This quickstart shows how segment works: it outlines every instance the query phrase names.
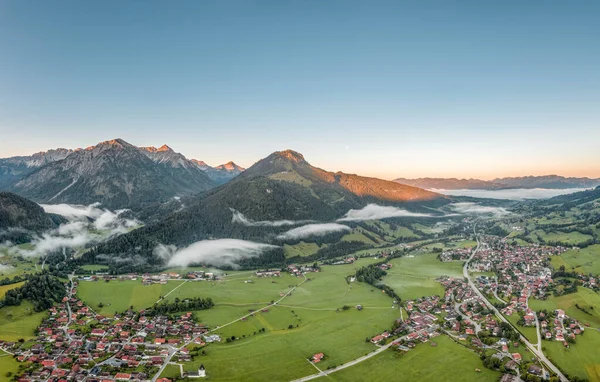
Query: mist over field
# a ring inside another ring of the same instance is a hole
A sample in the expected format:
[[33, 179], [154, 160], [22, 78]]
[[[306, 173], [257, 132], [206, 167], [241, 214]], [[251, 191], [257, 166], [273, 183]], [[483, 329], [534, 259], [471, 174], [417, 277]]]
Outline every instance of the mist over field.
[[181, 249], [171, 246], [160, 245], [155, 248], [154, 253], [167, 260], [167, 266], [172, 267], [186, 267], [195, 264], [209, 264], [213, 266], [229, 266], [235, 268], [237, 267], [236, 262], [245, 259], [260, 256], [264, 251], [278, 247], [272, 245], [236, 239], [218, 239], [214, 240], [203, 240]]
[[390, 206], [382, 206], [375, 204], [370, 204], [359, 210], [351, 209], [341, 218], [337, 221], [355, 221], [374, 220], [399, 217], [433, 217], [433, 215], [420, 213], [416, 213], [408, 211], [407, 210]]
[[569, 194], [587, 190], [582, 188], [572, 189], [547, 189], [537, 188], [535, 189], [513, 189], [491, 190], [481, 190], [469, 189], [455, 190], [435, 189], [431, 189], [431, 191], [452, 196], [466, 196], [478, 198], [500, 199], [515, 200], [538, 199], [544, 199], [554, 197], [560, 195]]
[[464, 202], [462, 203], [454, 203], [449, 205], [453, 210], [461, 214], [470, 215], [493, 215], [497, 217], [507, 215], [512, 213], [506, 209], [502, 207], [488, 206], [483, 206], [476, 203], [468, 202]]
[[292, 229], [276, 237], [279, 239], [287, 240], [292, 239], [297, 239], [304, 238], [312, 236], [322, 236], [334, 232], [347, 231], [351, 231], [351, 228], [345, 225], [334, 223], [325, 223], [321, 224], [310, 224]]
[[248, 226], [266, 226], [277, 227], [293, 225], [304, 224], [310, 222], [310, 220], [302, 220], [298, 221], [290, 220], [265, 221], [255, 221], [246, 217], [238, 211], [230, 208], [233, 214], [232, 218], [232, 222], [237, 223]]

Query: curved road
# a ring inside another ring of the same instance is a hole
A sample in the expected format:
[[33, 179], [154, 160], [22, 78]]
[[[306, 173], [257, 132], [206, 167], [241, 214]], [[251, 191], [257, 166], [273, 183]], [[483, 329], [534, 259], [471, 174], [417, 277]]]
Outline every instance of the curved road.
[[[468, 280], [468, 284], [472, 289], [496, 315], [501, 321], [508, 324], [519, 333], [518, 329], [501, 314], [488, 300], [479, 290], [475, 285], [471, 279], [468, 270], [468, 265], [478, 251], [480, 250], [481, 244], [476, 232], [476, 228], [477, 222], [474, 222], [473, 231], [478, 245], [469, 258], [465, 263], [463, 267], [463, 276]], [[519, 334], [521, 340], [534, 355], [559, 377], [561, 381], [568, 382], [568, 379], [564, 375], [543, 353], [543, 352], [527, 340], [523, 335]], [[541, 340], [537, 345], [541, 347]]]

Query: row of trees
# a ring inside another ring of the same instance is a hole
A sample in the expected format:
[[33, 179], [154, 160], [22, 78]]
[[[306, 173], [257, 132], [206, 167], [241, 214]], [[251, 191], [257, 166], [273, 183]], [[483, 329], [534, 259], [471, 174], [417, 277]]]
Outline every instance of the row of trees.
[[187, 298], [182, 300], [178, 298], [171, 302], [165, 302], [158, 304], [156, 304], [151, 308], [145, 311], [145, 314], [150, 316], [163, 315], [168, 315], [180, 312], [187, 311], [204, 310], [209, 309], [214, 306], [214, 304], [211, 298], [192, 297], [194, 298]]
[[378, 266], [384, 263], [378, 263], [376, 264], [372, 264], [361, 268], [357, 270], [356, 275], [357, 281], [366, 283], [384, 291], [387, 295], [394, 299], [399, 303], [401, 299], [392, 288], [384, 284], [381, 280], [381, 278], [388, 274]]

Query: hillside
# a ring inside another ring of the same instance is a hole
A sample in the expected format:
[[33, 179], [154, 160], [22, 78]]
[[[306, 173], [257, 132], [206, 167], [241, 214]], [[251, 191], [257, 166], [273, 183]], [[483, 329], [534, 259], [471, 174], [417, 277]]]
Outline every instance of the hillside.
[[[200, 240], [220, 238], [234, 238], [261, 241], [269, 241], [277, 234], [290, 228], [267, 223], [282, 220], [304, 220], [329, 221], [339, 218], [351, 209], [360, 209], [370, 203], [401, 206], [413, 210], [421, 210], [427, 207], [437, 207], [449, 203], [450, 199], [442, 195], [416, 188], [382, 180], [326, 171], [312, 166], [298, 153], [289, 150], [275, 153], [261, 160], [230, 182], [195, 198], [186, 198], [185, 207], [160, 221], [120, 237], [100, 246], [89, 253], [87, 261], [98, 261], [97, 255], [108, 255], [113, 258], [145, 258], [150, 265], [161, 266], [165, 261], [153, 251], [157, 244], [187, 245]], [[233, 210], [242, 213], [249, 221], [245, 223], [233, 222]]]
[[146, 148], [138, 148], [120, 139], [114, 139], [82, 150], [78, 150], [61, 160], [49, 163], [35, 170], [11, 186], [9, 190], [39, 202], [50, 203], [88, 204], [99, 202], [106, 208], [138, 208], [159, 201], [166, 201], [176, 196], [192, 194], [207, 190], [215, 186], [205, 173], [181, 155], [164, 146], [160, 149]]
[[7, 192], [0, 192], [0, 243], [9, 240], [15, 242], [22, 242], [27, 241], [30, 237], [30, 233], [40, 233], [47, 230], [58, 227], [59, 224], [65, 220], [60, 217], [52, 214], [45, 213], [42, 207], [31, 201], [17, 195]]

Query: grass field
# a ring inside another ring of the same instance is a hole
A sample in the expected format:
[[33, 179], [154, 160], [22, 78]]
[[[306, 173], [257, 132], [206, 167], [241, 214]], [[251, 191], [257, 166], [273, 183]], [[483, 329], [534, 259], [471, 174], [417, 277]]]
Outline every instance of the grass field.
[[[382, 242], [377, 242], [370, 239], [362, 233], [361, 229], [356, 229], [349, 233], [343, 236], [341, 240], [344, 241], [358, 241], [363, 242], [370, 245], [377, 245], [381, 243]], [[371, 233], [371, 236], [375, 237], [375, 235]]]
[[[442, 381], [496, 381], [501, 374], [485, 368], [477, 355], [469, 350], [457, 344], [445, 336], [439, 336], [432, 339], [438, 346], [434, 347], [429, 343], [421, 344], [414, 349], [403, 354], [393, 350], [389, 350], [356, 365], [316, 380], [321, 382], [330, 381], [429, 381], [433, 382]], [[476, 372], [477, 367], [482, 372]]]
[[[320, 365], [327, 367], [347, 362], [375, 349], [374, 345], [364, 340], [390, 328], [394, 320], [400, 316], [398, 310], [393, 308], [391, 299], [379, 290], [362, 283], [346, 283], [346, 276], [354, 274], [357, 268], [373, 261], [372, 259], [361, 259], [354, 264], [335, 266], [324, 266], [322, 272], [308, 274], [309, 279], [278, 305], [269, 308], [268, 312], [259, 312], [244, 321], [239, 321], [227, 326], [223, 325], [280, 298], [280, 294], [288, 291], [291, 286], [300, 283], [303, 279], [287, 275], [280, 278], [258, 278], [248, 275], [239, 275], [224, 282], [212, 283], [187, 283], [173, 292], [168, 299], [191, 294], [210, 297], [217, 303], [211, 310], [195, 312], [198, 318], [214, 328], [218, 325], [224, 326], [215, 331], [224, 338], [234, 336], [239, 339], [229, 343], [225, 342], [208, 345], [205, 349], [207, 355], [197, 357], [193, 362], [185, 364], [185, 370], [192, 370], [202, 363], [206, 368], [208, 377], [214, 380], [243, 380], [287, 380], [311, 374], [316, 370], [305, 360], [317, 352], [324, 352], [328, 357]], [[178, 373], [176, 368], [168, 368], [162, 375], [169, 377]], [[353, 307], [361, 303], [365, 308], [360, 312]], [[342, 310], [343, 305], [353, 306], [348, 310]], [[267, 331], [255, 334], [263, 328]], [[244, 283], [250, 279], [253, 283]]]
[[462, 277], [462, 262], [442, 262], [437, 259], [437, 255], [433, 253], [429, 253], [412, 257], [403, 257], [394, 259], [390, 262], [394, 266], [388, 271], [388, 275], [383, 279], [384, 283], [392, 287], [403, 300], [413, 299], [419, 297], [433, 295], [444, 295], [444, 288], [435, 279], [443, 275], [458, 277]]
[[516, 313], [512, 314], [514, 315], [509, 316], [505, 316], [531, 343], [536, 344], [537, 344], [537, 332], [535, 326], [531, 327], [527, 327], [518, 325], [517, 322], [519, 319], [519, 315]]
[[420, 237], [412, 231], [409, 227], [401, 226], [396, 226], [394, 230], [389, 224], [383, 221], [369, 221], [365, 223], [372, 227], [382, 230], [386, 235], [386, 239], [392, 240], [399, 237]]
[[[12, 380], [12, 376], [16, 374], [18, 370], [19, 362], [14, 359], [12, 355], [4, 352], [5, 351], [0, 350], [0, 382], [7, 382]], [[11, 376], [8, 376], [8, 373], [11, 373]]]
[[576, 344], [567, 349], [560, 342], [552, 341], [542, 342], [545, 349], [545, 354], [561, 368], [571, 376], [576, 376], [583, 379], [586, 378], [590, 381], [600, 381], [600, 352], [598, 352], [598, 347], [600, 343], [600, 332], [593, 329], [586, 329], [584, 336], [578, 336]]
[[[316, 243], [307, 243], [303, 241], [297, 244], [293, 245], [284, 244], [284, 251], [286, 258], [299, 256], [303, 257], [312, 255], [316, 253], [320, 248]], [[322, 246], [326, 247], [327, 245]]]
[[586, 274], [591, 273], [596, 274], [600, 274], [600, 245], [596, 244], [582, 249], [574, 250], [570, 250], [558, 256], [553, 256], [551, 260], [552, 265], [555, 269], [559, 269], [561, 266], [565, 266], [566, 271], [572, 271], [572, 270]]
[[573, 232], [569, 232], [551, 231], [553, 232], [548, 232], [544, 234], [539, 235], [547, 242], [561, 242], [570, 244], [575, 245], [586, 241], [592, 239], [592, 236], [575, 231]]
[[0, 309], [0, 339], [8, 341], [16, 341], [21, 338], [27, 339], [33, 337], [36, 329], [47, 313], [43, 312], [37, 313], [33, 311], [33, 304], [27, 301], [23, 301], [20, 306], [7, 306]]
[[[528, 303], [532, 309], [539, 310], [543, 309], [554, 310], [559, 308], [564, 310], [568, 316], [571, 316], [584, 323], [588, 323], [594, 327], [600, 327], [600, 294], [586, 288], [578, 287], [577, 293], [573, 293], [558, 297], [551, 297], [544, 301], [531, 299]], [[576, 304], [585, 309], [590, 313], [586, 313], [576, 307]]]
[[[142, 285], [141, 281], [118, 281], [114, 280], [107, 283], [103, 281], [80, 281], [77, 290], [79, 297], [99, 313], [107, 315], [112, 315], [116, 312], [121, 312], [127, 309], [132, 305], [138, 310], [152, 306], [160, 297], [165, 295], [184, 281], [171, 281], [165, 285], [155, 284], [147, 286]], [[104, 307], [98, 307], [98, 303], [102, 303]]]
[[0, 299], [4, 298], [5, 295], [7, 291], [12, 289], [17, 288], [23, 285], [24, 283], [25, 282], [22, 282], [18, 283], [0, 286]]

